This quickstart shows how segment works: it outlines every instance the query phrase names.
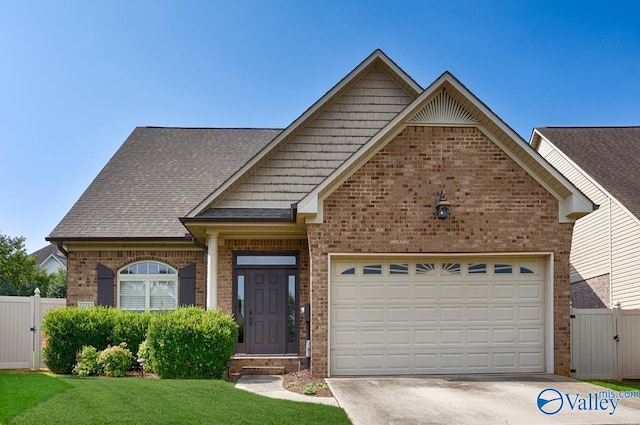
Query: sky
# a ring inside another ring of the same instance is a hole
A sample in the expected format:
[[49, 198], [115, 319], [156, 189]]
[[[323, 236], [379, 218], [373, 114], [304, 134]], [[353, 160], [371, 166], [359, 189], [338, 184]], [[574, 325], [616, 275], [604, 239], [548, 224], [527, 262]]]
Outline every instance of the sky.
[[47, 245], [46, 238], [136, 126], [198, 127], [285, 128], [378, 47], [424, 88], [447, 69], [526, 141], [536, 126], [640, 126], [640, 1], [488, 1], [392, 1], [308, 0], [296, 1], [84, 0], [0, 0], [0, 234], [25, 237], [28, 253]]

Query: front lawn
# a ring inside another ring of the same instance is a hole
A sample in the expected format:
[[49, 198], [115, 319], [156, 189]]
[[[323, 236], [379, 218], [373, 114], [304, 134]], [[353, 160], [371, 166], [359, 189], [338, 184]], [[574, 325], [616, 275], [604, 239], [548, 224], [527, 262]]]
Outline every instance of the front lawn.
[[588, 380], [584, 380], [590, 383], [596, 385], [612, 389], [618, 391], [640, 391], [640, 381], [610, 381]]
[[[60, 377], [35, 374], [0, 373], [0, 400], [4, 400], [4, 395], [12, 392], [33, 376], [45, 377], [61, 384], [63, 393], [56, 393], [46, 389], [45, 401], [35, 404], [25, 404], [5, 417], [7, 424], [151, 424], [155, 425], [166, 424], [294, 424], [298, 425], [303, 423], [350, 424], [349, 419], [342, 409], [330, 406], [271, 399], [236, 389], [231, 383], [215, 380], [172, 380], [129, 378], [86, 378], [67, 376]], [[32, 385], [39, 389], [40, 385]]]

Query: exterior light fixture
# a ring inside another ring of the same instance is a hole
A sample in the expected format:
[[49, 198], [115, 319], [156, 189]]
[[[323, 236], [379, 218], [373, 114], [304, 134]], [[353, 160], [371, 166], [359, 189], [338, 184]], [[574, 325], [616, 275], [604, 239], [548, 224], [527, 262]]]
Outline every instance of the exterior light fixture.
[[436, 204], [435, 207], [436, 211], [436, 215], [438, 219], [447, 219], [450, 213], [451, 203], [446, 200], [446, 194], [444, 190], [443, 190], [436, 200]]
[[144, 378], [144, 364], [146, 363], [146, 359], [144, 358], [139, 358], [138, 357], [137, 362], [139, 365], [140, 371], [141, 369], [142, 378]]

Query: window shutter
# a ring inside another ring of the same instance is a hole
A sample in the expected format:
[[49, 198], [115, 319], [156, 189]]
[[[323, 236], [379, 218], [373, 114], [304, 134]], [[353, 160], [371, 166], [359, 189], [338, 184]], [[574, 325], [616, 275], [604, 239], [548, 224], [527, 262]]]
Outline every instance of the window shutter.
[[97, 304], [104, 306], [114, 306], [113, 291], [113, 282], [114, 274], [112, 270], [98, 262], [97, 266], [98, 288], [98, 300]]
[[179, 305], [182, 306], [195, 305], [195, 286], [196, 264], [192, 263], [182, 268], [179, 272]]

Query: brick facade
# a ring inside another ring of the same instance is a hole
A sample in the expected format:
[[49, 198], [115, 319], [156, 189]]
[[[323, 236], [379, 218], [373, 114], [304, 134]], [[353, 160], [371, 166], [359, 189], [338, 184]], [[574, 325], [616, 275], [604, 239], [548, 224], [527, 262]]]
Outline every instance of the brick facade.
[[[178, 270], [192, 263], [196, 263], [196, 305], [201, 306], [205, 305], [206, 276], [205, 257], [202, 249], [194, 247], [194, 251], [181, 249], [171, 250], [164, 249], [160, 250], [149, 249], [145, 250], [122, 249], [112, 250], [94, 250], [70, 249], [68, 258], [67, 281], [67, 306], [76, 306], [79, 301], [92, 301], [97, 305], [97, 263], [102, 264], [111, 269], [116, 274], [119, 269], [126, 265], [136, 261], [151, 260], [162, 262]], [[113, 298], [117, 305], [117, 293], [116, 280], [114, 277]]]
[[[552, 252], [554, 256], [554, 315], [555, 373], [569, 376], [570, 362], [569, 306], [569, 253], [573, 225], [558, 223], [558, 201], [476, 128], [438, 127], [407, 127], [379, 152], [324, 200], [324, 223], [307, 226], [312, 265], [312, 363], [315, 376], [326, 376], [328, 372], [328, 253], [439, 253]], [[444, 189], [452, 204], [451, 215], [447, 220], [435, 219], [435, 197]]]

